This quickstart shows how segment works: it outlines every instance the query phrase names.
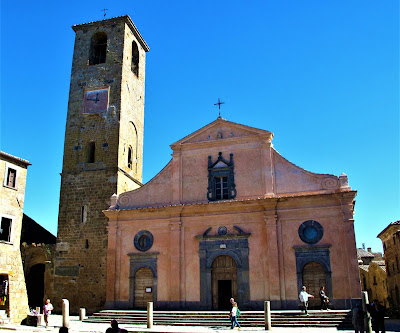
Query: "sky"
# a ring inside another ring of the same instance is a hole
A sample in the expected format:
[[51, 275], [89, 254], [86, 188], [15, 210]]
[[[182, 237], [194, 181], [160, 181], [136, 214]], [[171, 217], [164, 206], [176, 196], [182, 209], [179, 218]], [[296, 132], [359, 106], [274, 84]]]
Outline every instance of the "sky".
[[154, 177], [170, 160], [172, 151], [168, 146], [218, 118], [218, 109], [214, 104], [220, 98], [225, 104], [221, 106], [221, 114], [227, 120], [274, 132], [273, 147], [289, 161], [311, 172], [339, 175], [344, 172], [348, 175], [350, 187], [358, 191], [355, 208], [356, 246], [372, 247], [373, 251], [382, 251], [382, 242], [376, 237], [389, 223], [400, 219], [399, 116], [399, 3], [395, 0], [343, 0], [329, 1], [311, 0], [185, 1], [144, 0], [26, 1], [2, 0], [0, 6], [0, 150], [29, 161], [24, 212], [52, 233], [56, 234], [65, 129], [74, 39], [73, 25], [104, 19], [102, 9], [106, 7], [106, 18], [129, 14], [150, 47], [146, 61], [146, 81], [143, 184]]

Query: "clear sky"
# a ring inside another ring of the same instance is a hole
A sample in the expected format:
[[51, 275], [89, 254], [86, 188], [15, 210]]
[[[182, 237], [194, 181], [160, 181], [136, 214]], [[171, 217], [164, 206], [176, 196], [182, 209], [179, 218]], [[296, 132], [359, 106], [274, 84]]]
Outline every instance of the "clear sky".
[[0, 150], [31, 161], [28, 173], [24, 212], [56, 235], [65, 128], [74, 38], [72, 25], [103, 19], [102, 9], [107, 7], [107, 18], [129, 14], [151, 49], [147, 54], [146, 76], [144, 158], [144, 183], [157, 174], [169, 161], [171, 152], [169, 145], [216, 119], [219, 111], [213, 104], [220, 98], [223, 102], [222, 116], [228, 120], [274, 132], [273, 146], [288, 160], [311, 172], [339, 175], [343, 172], [348, 175], [350, 186], [357, 190], [355, 224], [357, 246], [361, 247], [362, 243], [376, 251], [382, 251], [381, 241], [375, 236], [390, 223], [400, 219], [399, 166], [399, 5], [397, 0], [340, 0], [332, 1], [310, 0], [256, 0], [242, 1], [228, 0], [178, 1], [174, 0], [98, 1], [30, 1], [1, 0], [1, 95]]

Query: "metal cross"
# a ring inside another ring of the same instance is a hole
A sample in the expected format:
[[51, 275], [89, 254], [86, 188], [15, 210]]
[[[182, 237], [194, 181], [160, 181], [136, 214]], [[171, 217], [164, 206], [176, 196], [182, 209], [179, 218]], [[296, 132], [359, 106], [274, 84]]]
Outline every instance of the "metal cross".
[[224, 102], [220, 102], [220, 100], [218, 97], [218, 102], [213, 105], [218, 105], [219, 111], [219, 118], [221, 118], [220, 109], [221, 104], [224, 104]]
[[106, 11], [109, 9], [105, 9], [105, 8], [99, 11], [103, 11], [104, 13], [103, 17], [107, 16], [106, 15]]

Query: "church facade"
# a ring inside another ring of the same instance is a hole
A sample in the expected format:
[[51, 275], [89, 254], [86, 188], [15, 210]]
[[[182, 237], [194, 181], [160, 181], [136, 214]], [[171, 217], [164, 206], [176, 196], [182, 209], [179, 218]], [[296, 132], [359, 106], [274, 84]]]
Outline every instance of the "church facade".
[[148, 46], [128, 15], [72, 26], [76, 34], [72, 66], [61, 183], [57, 241], [54, 259], [54, 293], [52, 299], [56, 309], [62, 298], [69, 298], [72, 313], [77, 313], [82, 306], [90, 313], [104, 308], [143, 309], [148, 301], [153, 301], [156, 309], [224, 309], [230, 297], [234, 297], [243, 309], [261, 309], [265, 300], [270, 300], [274, 309], [298, 308], [298, 294], [302, 285], [306, 285], [311, 293], [318, 294], [319, 287], [324, 285], [334, 307], [351, 308], [352, 299], [361, 297], [353, 222], [354, 200], [356, 192], [349, 187], [346, 175], [315, 174], [302, 169], [283, 158], [272, 146], [273, 133], [231, 122], [220, 118], [170, 146], [173, 151], [172, 160], [148, 184], [142, 184], [145, 65]]
[[273, 309], [295, 309], [299, 307], [298, 295], [302, 285], [307, 286], [309, 293], [316, 295], [313, 306], [319, 305], [318, 288], [324, 286], [334, 308], [351, 308], [353, 299], [360, 298], [360, 283], [357, 260], [353, 219], [355, 191], [350, 188], [346, 174], [338, 176], [311, 173], [293, 164], [280, 155], [272, 146], [273, 133], [228, 121], [220, 118], [171, 145], [173, 152], [171, 161], [150, 181], [141, 188], [112, 196], [110, 208], [103, 213], [108, 217], [107, 282], [106, 305], [111, 308], [145, 308], [147, 301], [153, 301], [156, 309], [192, 309], [215, 310], [225, 309], [231, 297], [235, 298], [243, 309], [262, 309], [264, 300], [270, 300]]

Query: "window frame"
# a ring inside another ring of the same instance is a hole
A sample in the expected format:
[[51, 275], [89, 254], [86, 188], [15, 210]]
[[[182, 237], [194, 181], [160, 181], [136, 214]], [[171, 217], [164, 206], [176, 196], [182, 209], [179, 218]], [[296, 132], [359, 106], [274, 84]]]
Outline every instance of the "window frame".
[[[208, 179], [207, 198], [209, 201], [213, 201], [230, 200], [236, 198], [237, 193], [235, 184], [234, 179], [234, 170], [233, 155], [231, 152], [229, 161], [225, 160], [222, 156], [222, 152], [219, 152], [217, 160], [214, 162], [211, 161], [212, 157], [208, 155]], [[220, 197], [217, 193], [217, 179], [221, 179]], [[226, 178], [226, 187], [223, 186], [225, 176]], [[217, 166], [221, 162], [226, 166]], [[224, 192], [224, 188], [227, 192], [226, 198]]]
[[[11, 189], [17, 190], [18, 188], [18, 176], [19, 172], [18, 167], [13, 164], [6, 162], [5, 172], [4, 177], [3, 186], [8, 188]], [[9, 172], [10, 170], [14, 170], [15, 172], [14, 186], [9, 186], [8, 183]]]
[[9, 219], [11, 220], [9, 228], [9, 232], [8, 239], [10, 240], [1, 240], [0, 238], [0, 243], [4, 244], [13, 244], [14, 227], [15, 221], [15, 216], [0, 213], [0, 229], [2, 229], [1, 227], [3, 218]]

